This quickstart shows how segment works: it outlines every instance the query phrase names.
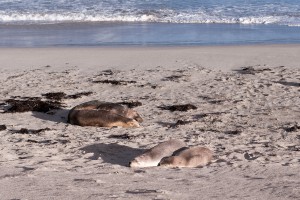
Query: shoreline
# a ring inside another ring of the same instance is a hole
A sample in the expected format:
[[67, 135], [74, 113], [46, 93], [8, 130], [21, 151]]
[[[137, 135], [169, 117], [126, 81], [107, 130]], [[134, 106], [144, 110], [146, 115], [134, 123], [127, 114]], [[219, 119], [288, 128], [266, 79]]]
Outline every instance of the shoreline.
[[184, 64], [194, 64], [200, 66], [204, 66], [211, 69], [216, 69], [224, 71], [229, 71], [243, 67], [259, 65], [269, 65], [274, 67], [284, 65], [298, 68], [300, 61], [300, 45], [296, 44], [289, 45], [286, 44], [282, 45], [252, 45], [218, 46], [187, 46], [183, 47], [179, 46], [167, 47], [169, 46], [158, 47], [74, 47], [18, 48], [6, 48], [0, 47], [0, 57], [1, 69], [16, 69], [37, 68], [43, 66], [50, 65], [56, 68], [76, 66], [82, 69], [91, 70], [108, 66], [118, 69], [131, 69], [136, 68], [140, 69], [153, 68], [160, 66], [172, 69], [179, 68]]
[[177, 45], [181, 46], [190, 45], [202, 46], [208, 45], [263, 44], [291, 44], [295, 43], [300, 44], [300, 27], [269, 24], [192, 24], [170, 23], [112, 23], [97, 23], [51, 24], [12, 25], [0, 25], [1, 30], [0, 35], [0, 46], [5, 47], [15, 46], [20, 47], [77, 46], [124, 46], [128, 45], [139, 46], [146, 46]]

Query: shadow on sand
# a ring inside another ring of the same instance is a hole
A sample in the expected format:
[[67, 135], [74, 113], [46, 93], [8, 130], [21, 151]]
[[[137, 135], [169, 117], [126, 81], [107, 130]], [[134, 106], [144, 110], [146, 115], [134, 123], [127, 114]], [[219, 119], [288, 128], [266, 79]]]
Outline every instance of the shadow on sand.
[[94, 155], [88, 158], [92, 160], [97, 160], [100, 156], [103, 161], [108, 163], [115, 164], [123, 166], [129, 166], [129, 162], [137, 156], [141, 154], [145, 151], [144, 149], [140, 149], [132, 148], [130, 147], [117, 144], [110, 144], [98, 143], [100, 144], [95, 144], [86, 146], [80, 149], [81, 150], [85, 151], [85, 153], [93, 153]]
[[280, 84], [287, 86], [300, 87], [300, 83], [294, 82], [290, 82], [280, 81], [276, 81], [278, 82], [274, 82]]
[[60, 110], [56, 110], [50, 111], [50, 115], [48, 112], [48, 114], [40, 112], [32, 112], [32, 116], [33, 116], [40, 119], [48, 121], [51, 121], [59, 123], [67, 123], [68, 116], [69, 110], [65, 109], [58, 109]]

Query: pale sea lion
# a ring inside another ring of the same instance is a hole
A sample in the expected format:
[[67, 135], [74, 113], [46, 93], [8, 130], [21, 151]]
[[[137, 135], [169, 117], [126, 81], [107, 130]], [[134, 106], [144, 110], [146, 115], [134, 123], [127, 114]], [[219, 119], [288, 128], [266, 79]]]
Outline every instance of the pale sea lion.
[[97, 101], [92, 101], [81, 104], [71, 109], [68, 116], [68, 122], [75, 125], [86, 126], [90, 126], [111, 127], [115, 126], [130, 127], [139, 127], [139, 122], [143, 121], [139, 114], [135, 111], [119, 104], [103, 102], [95, 100]]
[[196, 146], [194, 147], [187, 148], [177, 152], [172, 156], [163, 158], [160, 162], [158, 166], [169, 167], [194, 167], [203, 166], [209, 163], [212, 159], [213, 154], [212, 151], [207, 148], [203, 147]]
[[165, 142], [163, 142], [144, 152], [142, 155], [138, 156], [135, 158], [129, 163], [130, 167], [146, 167], [157, 166], [161, 159], [167, 156], [169, 156], [173, 154], [173, 152], [177, 150], [186, 146], [187, 145], [183, 142], [175, 139], [172, 139]]

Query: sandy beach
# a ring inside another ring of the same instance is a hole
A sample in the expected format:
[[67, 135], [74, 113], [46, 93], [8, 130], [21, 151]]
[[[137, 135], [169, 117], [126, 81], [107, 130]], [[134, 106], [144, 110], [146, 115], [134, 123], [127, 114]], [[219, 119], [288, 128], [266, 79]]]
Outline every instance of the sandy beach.
[[[0, 48], [0, 195], [0, 199], [179, 199], [242, 199], [273, 200], [300, 199], [300, 55], [300, 45], [252, 45], [246, 46], [185, 47], [132, 47]], [[200, 145], [210, 148], [214, 153], [213, 161], [209, 165], [199, 168], [164, 168], [160, 167], [138, 168], [131, 168], [127, 165], [133, 158], [146, 150], [170, 138], [182, 140], [189, 146]], [[134, 108], [142, 117], [144, 121], [139, 128], [119, 128], [83, 127], [67, 124], [67, 116], [70, 109], [79, 104], [91, 100], [129, 103], [140, 102]], [[8, 111], [15, 101], [37, 101], [54, 103], [57, 107], [46, 111]], [[191, 104], [197, 108], [185, 111], [170, 111], [161, 108], [169, 106]], [[49, 93], [61, 94], [59, 98], [50, 98]]]

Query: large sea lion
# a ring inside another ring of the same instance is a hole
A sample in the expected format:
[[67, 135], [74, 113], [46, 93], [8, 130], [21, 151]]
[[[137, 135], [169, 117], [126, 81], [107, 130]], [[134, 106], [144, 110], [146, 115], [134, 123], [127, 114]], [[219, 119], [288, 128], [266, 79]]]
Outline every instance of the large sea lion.
[[168, 167], [194, 167], [203, 166], [209, 163], [212, 159], [213, 154], [212, 151], [205, 147], [204, 147], [194, 146], [196, 147], [192, 147], [181, 150], [183, 151], [178, 151], [173, 154], [173, 156], [166, 157], [164, 158], [160, 161], [159, 166]]
[[113, 103], [103, 102], [95, 100], [96, 101], [90, 101], [76, 106], [70, 110], [68, 117], [68, 122], [75, 125], [86, 126], [112, 127], [114, 126], [129, 127], [139, 127], [139, 122], [143, 121], [139, 114], [135, 111], [119, 104]]
[[144, 152], [142, 155], [138, 156], [135, 158], [129, 163], [130, 167], [146, 167], [157, 166], [161, 159], [167, 156], [169, 156], [173, 154], [173, 152], [186, 146], [187, 145], [183, 142], [175, 139], [172, 139], [165, 142], [163, 142]]

